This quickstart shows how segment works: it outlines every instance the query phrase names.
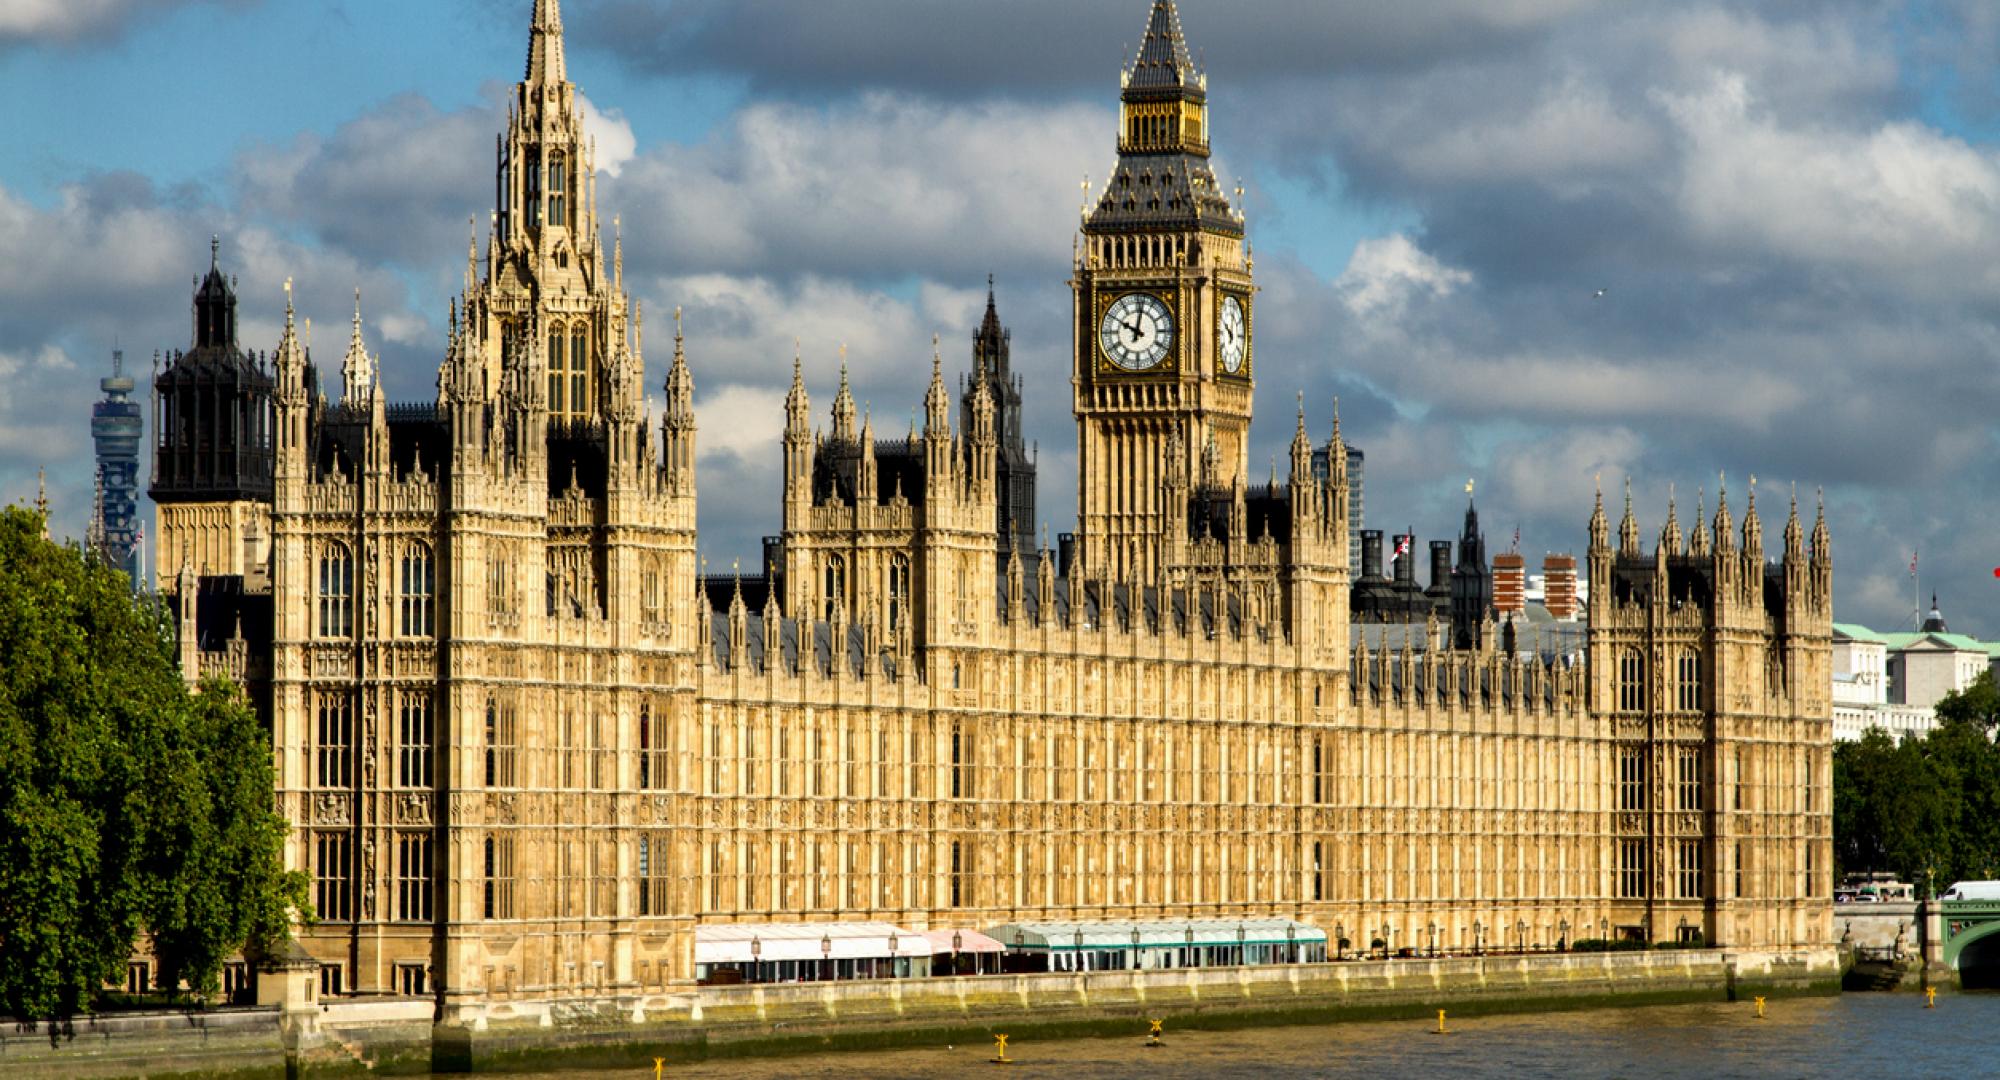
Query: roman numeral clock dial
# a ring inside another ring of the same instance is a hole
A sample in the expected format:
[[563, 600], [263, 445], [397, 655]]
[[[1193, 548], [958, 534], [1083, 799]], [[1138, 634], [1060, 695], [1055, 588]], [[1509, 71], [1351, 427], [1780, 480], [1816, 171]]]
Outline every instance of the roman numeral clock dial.
[[1172, 346], [1175, 328], [1168, 307], [1155, 296], [1143, 293], [1130, 293], [1119, 298], [1106, 310], [1100, 329], [1100, 346], [1105, 356], [1112, 364], [1127, 371], [1145, 371], [1156, 367], [1164, 360]]

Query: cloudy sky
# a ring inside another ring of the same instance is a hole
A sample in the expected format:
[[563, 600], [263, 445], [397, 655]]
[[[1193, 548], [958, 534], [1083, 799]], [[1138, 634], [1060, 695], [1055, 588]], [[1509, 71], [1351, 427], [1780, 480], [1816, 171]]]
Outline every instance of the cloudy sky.
[[[1471, 476], [1495, 548], [1581, 551], [1595, 477], [1614, 498], [1629, 475], [1649, 537], [1675, 489], [1684, 525], [1725, 476], [1739, 517], [1753, 473], [1773, 543], [1794, 485], [1805, 505], [1824, 487], [1835, 544], [1837, 617], [1892, 628], [1910, 618], [1912, 550], [1956, 628], [2000, 636], [1995, 435], [2000, 359], [2000, 9], [1986, 0], [1625, 3], [1608, 0], [1182, 0], [1182, 22], [1209, 75], [1219, 175], [1244, 187], [1260, 285], [1258, 467], [1288, 442], [1298, 390], [1319, 438], [1338, 394], [1348, 437], [1367, 451], [1369, 525], [1449, 536]], [[989, 272], [995, 275], [1042, 461], [1041, 508], [1054, 532], [1074, 519], [1066, 281], [1082, 180], [1110, 171], [1119, 70], [1144, 28], [1147, 0], [565, 0], [570, 74], [590, 103], [604, 209], [623, 216], [628, 280], [650, 313], [652, 384], [664, 377], [668, 312], [683, 306], [702, 422], [702, 542], [712, 561], [746, 555], [777, 525], [779, 406], [798, 338], [818, 409], [830, 404], [843, 342], [879, 429], [897, 429], [920, 403], [933, 332], [962, 370]], [[248, 346], [275, 347], [286, 276], [320, 329], [322, 366], [341, 352], [356, 286], [394, 397], [428, 398], [471, 221], [486, 222], [501, 93], [522, 71], [530, 0], [8, 0], [0, 6], [0, 99], [12, 101], [0, 177], [0, 502], [27, 498], [46, 464], [59, 531], [81, 533], [90, 498], [88, 408], [115, 341], [142, 372], [156, 350], [187, 344], [189, 290], [215, 234], [240, 284]]]

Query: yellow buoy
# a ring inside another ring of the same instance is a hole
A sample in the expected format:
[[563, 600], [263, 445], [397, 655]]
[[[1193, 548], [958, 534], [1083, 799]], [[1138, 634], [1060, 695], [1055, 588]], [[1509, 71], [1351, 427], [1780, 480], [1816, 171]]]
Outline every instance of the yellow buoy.
[[655, 1080], [660, 1080], [663, 1068], [664, 1058], [660, 1057], [654, 1058], [655, 1074]]
[[1147, 1041], [1144, 1045], [1147, 1048], [1155, 1048], [1164, 1046], [1161, 1036], [1163, 1031], [1163, 1021], [1159, 1019], [1154, 1019], [1149, 1022], [1151, 1026]]
[[1434, 1033], [1442, 1035], [1451, 1033], [1446, 1026], [1446, 1010], [1439, 1008], [1437, 1026]]
[[1934, 1008], [1937, 991], [1935, 987], [1928, 986], [1925, 988], [1926, 1002], [1927, 1000], [1926, 1008]]
[[1761, 1019], [1765, 1018], [1765, 997], [1761, 996], [1754, 997], [1757, 1018]]
[[991, 1061], [996, 1064], [1010, 1064], [1014, 1062], [1008, 1057], [1006, 1051], [1008, 1036], [1004, 1034], [996, 1034], [996, 1055]]

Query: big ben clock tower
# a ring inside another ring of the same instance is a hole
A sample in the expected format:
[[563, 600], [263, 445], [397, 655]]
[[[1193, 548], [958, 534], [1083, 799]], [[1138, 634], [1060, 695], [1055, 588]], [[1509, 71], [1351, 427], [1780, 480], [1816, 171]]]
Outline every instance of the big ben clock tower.
[[1084, 573], [1144, 581], [1158, 576], [1166, 531], [1186, 528], [1186, 507], [1167, 505], [1167, 490], [1232, 487], [1245, 477], [1254, 380], [1251, 267], [1244, 256], [1244, 221], [1221, 189], [1210, 166], [1206, 77], [1195, 69], [1172, 0], [1155, 0], [1142, 44], [1130, 69], [1124, 72], [1117, 168], [1084, 220], [1074, 279], [1074, 402], [1079, 438], [1079, 526]]

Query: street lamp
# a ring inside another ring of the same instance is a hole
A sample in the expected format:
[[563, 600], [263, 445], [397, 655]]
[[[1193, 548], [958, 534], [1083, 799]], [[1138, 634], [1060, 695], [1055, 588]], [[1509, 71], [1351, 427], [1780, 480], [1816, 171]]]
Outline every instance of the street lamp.
[[1344, 959], [1344, 950], [1346, 943], [1346, 937], [1343, 923], [1337, 921], [1335, 931], [1336, 959]]
[[1558, 944], [1560, 951], [1568, 952], [1568, 939], [1569, 925], [1568, 920], [1564, 919], [1559, 922], [1558, 930], [1559, 930]]
[[1286, 963], [1297, 963], [1296, 931], [1294, 926], [1288, 920], [1286, 928], [1287, 946]]
[[752, 957], [752, 982], [756, 981], [756, 974], [760, 963], [761, 943], [760, 937], [754, 934], [750, 946], [750, 950]]
[[1608, 942], [1609, 938], [1608, 923], [1608, 919], [1600, 917], [1600, 939]]
[[1476, 920], [1473, 924], [1475, 955], [1481, 955], [1483, 951], [1483, 926], [1480, 921]]
[[899, 942], [897, 933], [892, 930], [888, 936], [888, 949], [891, 961], [890, 978], [896, 977], [896, 963]]
[[[823, 964], [829, 964], [832, 945], [830, 934], [823, 935], [821, 944], [822, 948]], [[826, 977], [831, 977], [829, 970]]]
[[1246, 964], [1246, 958], [1244, 952], [1244, 944], [1246, 936], [1245, 925], [1239, 922], [1236, 935], [1238, 942], [1238, 953], [1236, 959], [1238, 965]]
[[1521, 951], [1526, 952], [1526, 932], [1527, 928], [1524, 920], [1517, 920], [1517, 929], [1519, 945]]
[[1426, 923], [1426, 928], [1429, 940], [1429, 949], [1430, 955], [1434, 958], [1437, 954], [1437, 946], [1436, 942], [1437, 928], [1434, 920]]
[[1383, 956], [1385, 960], [1391, 957], [1393, 946], [1392, 941], [1393, 927], [1385, 922], [1381, 929], [1381, 938], [1384, 950]]
[[1685, 943], [1688, 939], [1688, 923], [1685, 915], [1682, 915], [1678, 921], [1677, 943]]

